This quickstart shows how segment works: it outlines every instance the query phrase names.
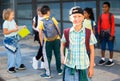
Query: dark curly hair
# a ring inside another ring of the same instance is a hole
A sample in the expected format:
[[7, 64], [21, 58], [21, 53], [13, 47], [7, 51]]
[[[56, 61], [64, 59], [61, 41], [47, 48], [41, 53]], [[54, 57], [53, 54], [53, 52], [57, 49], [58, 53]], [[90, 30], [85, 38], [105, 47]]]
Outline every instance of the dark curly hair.
[[83, 10], [86, 11], [90, 16], [88, 17], [92, 20], [96, 20], [94, 18], [94, 14], [92, 8], [89, 8], [87, 7]]
[[106, 6], [107, 4], [110, 9], [110, 3], [108, 2], [104, 2], [103, 5], [105, 4]]

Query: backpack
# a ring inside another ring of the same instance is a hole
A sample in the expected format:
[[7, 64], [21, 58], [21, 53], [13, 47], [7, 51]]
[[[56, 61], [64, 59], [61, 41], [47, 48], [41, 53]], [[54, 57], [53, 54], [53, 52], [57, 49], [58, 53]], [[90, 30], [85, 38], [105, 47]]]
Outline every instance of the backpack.
[[[87, 28], [85, 28], [85, 32], [86, 34], [85, 39], [85, 43], [88, 56], [90, 57], [90, 50], [89, 43], [91, 34], [91, 30]], [[66, 40], [65, 47], [68, 48], [69, 48], [69, 34], [70, 28], [68, 28], [63, 31], [65, 32], [63, 32]]]
[[43, 31], [46, 37], [49, 41], [52, 41], [56, 39], [59, 34], [57, 29], [54, 23], [50, 17], [48, 20], [44, 19], [42, 20], [43, 22], [44, 27]]
[[[33, 31], [35, 35], [34, 37], [34, 41], [38, 41], [39, 43], [39, 32], [38, 32], [34, 30]], [[35, 19], [35, 29], [37, 27], [38, 21], [38, 16], [36, 14]]]

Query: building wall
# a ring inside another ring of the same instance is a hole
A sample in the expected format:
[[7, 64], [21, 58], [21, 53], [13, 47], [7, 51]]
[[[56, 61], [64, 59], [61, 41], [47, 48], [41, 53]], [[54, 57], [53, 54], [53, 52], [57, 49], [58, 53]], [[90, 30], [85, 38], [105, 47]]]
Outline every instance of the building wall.
[[[115, 14], [116, 30], [116, 41], [115, 50], [119, 50], [120, 52], [120, 43], [118, 41], [120, 40], [119, 38], [120, 32], [119, 34], [120, 28], [120, 0], [0, 0], [0, 12], [2, 13], [3, 9], [11, 7], [12, 8], [14, 8], [16, 14], [15, 15], [15, 19], [18, 25], [26, 25], [32, 33], [32, 20], [33, 18], [36, 14], [36, 10], [37, 6], [41, 6], [41, 5], [45, 4], [49, 6], [51, 10], [51, 16], [54, 16], [59, 22], [59, 26], [61, 30], [62, 33], [63, 29], [68, 28], [66, 27], [71, 27], [72, 25], [69, 20], [69, 9], [72, 7], [77, 5], [78, 6], [83, 7], [81, 8], [89, 7], [93, 8], [95, 19], [97, 22], [98, 14], [99, 16], [101, 12], [102, 14], [102, 3], [105, 1], [109, 1], [111, 4], [111, 9], [110, 11], [114, 14]], [[2, 15], [1, 13], [0, 15], [0, 28], [2, 28], [2, 22], [3, 24]]]

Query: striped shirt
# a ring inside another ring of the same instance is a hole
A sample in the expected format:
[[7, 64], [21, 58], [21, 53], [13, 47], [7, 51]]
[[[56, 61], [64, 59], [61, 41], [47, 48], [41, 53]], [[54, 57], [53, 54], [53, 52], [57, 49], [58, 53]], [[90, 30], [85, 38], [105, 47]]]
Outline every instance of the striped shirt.
[[[77, 67], [75, 68], [78, 69], [87, 69], [89, 66], [89, 59], [86, 48], [85, 41], [85, 27], [84, 27], [78, 32], [76, 32], [74, 28], [73, 26], [70, 30], [69, 35], [69, 40], [70, 42], [69, 47], [70, 45], [69, 49], [66, 49], [66, 55], [65, 53], [66, 61], [66, 66], [73, 68]], [[97, 43], [97, 41], [93, 33], [94, 32], [91, 32], [90, 41], [90, 43], [88, 44], [92, 45]], [[66, 40], [64, 36], [64, 33], [61, 40], [61, 42], [64, 42], [65, 44]]]

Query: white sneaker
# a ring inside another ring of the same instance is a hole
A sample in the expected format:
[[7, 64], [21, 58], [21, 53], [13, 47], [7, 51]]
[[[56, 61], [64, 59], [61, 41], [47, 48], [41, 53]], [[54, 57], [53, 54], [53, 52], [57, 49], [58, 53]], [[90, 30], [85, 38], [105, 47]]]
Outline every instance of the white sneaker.
[[38, 69], [38, 59], [37, 61], [35, 57], [33, 57], [33, 61], [32, 65], [33, 69]]
[[44, 66], [44, 62], [41, 61], [41, 64], [40, 69], [44, 69], [45, 67]]

